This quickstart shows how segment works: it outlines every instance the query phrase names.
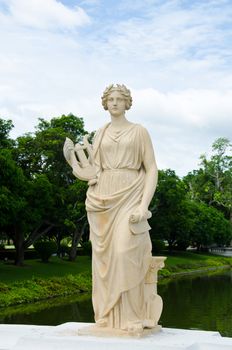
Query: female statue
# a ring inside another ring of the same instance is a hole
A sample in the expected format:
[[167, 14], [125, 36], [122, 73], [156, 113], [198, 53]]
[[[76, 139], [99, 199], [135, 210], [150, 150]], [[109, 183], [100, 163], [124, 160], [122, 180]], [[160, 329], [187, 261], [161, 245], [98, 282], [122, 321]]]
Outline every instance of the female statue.
[[145, 276], [149, 268], [151, 253], [151, 243], [148, 230], [140, 233], [132, 232], [130, 225], [134, 225], [136, 231], [136, 223], [145, 223], [149, 215], [148, 208], [156, 187], [158, 173], [151, 141], [148, 132], [142, 126], [129, 122], [125, 116], [125, 111], [131, 107], [132, 101], [130, 91], [123, 85], [110, 85], [104, 92], [102, 98], [103, 107], [110, 112], [111, 121], [97, 132], [93, 145], [93, 154], [98, 176], [96, 182], [91, 180], [89, 189], [87, 193], [86, 207], [90, 226], [90, 239], [92, 243], [93, 304], [96, 323], [101, 326], [133, 331], [133, 329], [142, 328], [149, 326], [149, 321], [146, 316]]
[[156, 187], [158, 173], [151, 141], [148, 133], [145, 128], [140, 125], [129, 122], [125, 116], [125, 112], [130, 109], [132, 102], [130, 91], [123, 85], [115, 85], [106, 88], [102, 97], [102, 105], [110, 114], [111, 121], [96, 132], [93, 144], [92, 160], [97, 170], [97, 177], [89, 181], [89, 188], [87, 192], [86, 207], [90, 229], [90, 239], [92, 243], [93, 306], [96, 324], [101, 327], [115, 328], [131, 332], [153, 327], [157, 324], [152, 317], [152, 313], [149, 309], [149, 299], [152, 292], [145, 283], [151, 260], [151, 244], [147, 220], [150, 216], [148, 208]]

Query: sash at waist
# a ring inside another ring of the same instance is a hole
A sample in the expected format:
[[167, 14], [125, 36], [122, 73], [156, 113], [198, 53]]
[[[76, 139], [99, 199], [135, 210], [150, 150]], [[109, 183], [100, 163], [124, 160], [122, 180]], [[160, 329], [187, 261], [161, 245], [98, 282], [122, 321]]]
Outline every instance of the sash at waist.
[[123, 171], [127, 172], [129, 171], [138, 172], [139, 170], [140, 169], [126, 168], [116, 168], [114, 169], [108, 168], [104, 169], [101, 170], [104, 172], [116, 172]]

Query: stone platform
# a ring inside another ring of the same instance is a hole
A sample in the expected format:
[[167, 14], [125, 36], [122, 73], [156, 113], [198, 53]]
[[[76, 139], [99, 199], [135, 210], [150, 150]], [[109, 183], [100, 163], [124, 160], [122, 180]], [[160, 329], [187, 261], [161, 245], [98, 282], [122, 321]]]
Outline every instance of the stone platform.
[[10, 325], [0, 325], [0, 350], [99, 350], [126, 350], [130, 349], [137, 350], [202, 350], [232, 350], [232, 338], [227, 338], [223, 337], [217, 332], [191, 330], [187, 330], [164, 328], [159, 332], [147, 335], [141, 338], [131, 337], [122, 338], [116, 337], [103, 337], [83, 335], [77, 335], [82, 328], [92, 325], [85, 323], [66, 323], [58, 326]]

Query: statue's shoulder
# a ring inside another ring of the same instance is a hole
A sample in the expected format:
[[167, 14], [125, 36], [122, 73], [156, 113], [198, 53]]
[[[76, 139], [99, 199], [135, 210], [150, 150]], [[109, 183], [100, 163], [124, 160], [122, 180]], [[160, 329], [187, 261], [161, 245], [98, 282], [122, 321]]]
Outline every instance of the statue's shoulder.
[[102, 132], [111, 124], [109, 123], [107, 123], [105, 124], [97, 130], [97, 133]]
[[101, 128], [97, 130], [94, 136], [93, 141], [93, 146], [96, 151], [96, 153], [101, 143], [101, 141], [104, 135], [106, 129], [109, 125], [111, 123], [108, 123], [106, 124]]
[[145, 135], [149, 134], [147, 129], [143, 126], [140, 124], [134, 124], [134, 126], [139, 133], [140, 131], [140, 133]]
[[106, 124], [97, 130], [96, 131], [94, 135], [94, 139], [96, 139], [102, 136], [104, 133], [106, 129], [109, 125], [111, 123], [108, 123]]
[[137, 124], [137, 133], [136, 133], [139, 140], [140, 140], [141, 144], [146, 144], [150, 142], [151, 142], [151, 136], [147, 129], [143, 126], [139, 124]]

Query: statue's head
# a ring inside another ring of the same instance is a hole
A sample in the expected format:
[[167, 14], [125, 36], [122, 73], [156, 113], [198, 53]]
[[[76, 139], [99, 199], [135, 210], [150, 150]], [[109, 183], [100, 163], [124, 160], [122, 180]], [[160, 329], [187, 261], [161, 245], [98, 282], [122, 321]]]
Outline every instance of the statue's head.
[[110, 95], [113, 91], [117, 91], [122, 95], [125, 100], [126, 110], [129, 110], [132, 104], [132, 99], [130, 91], [125, 85], [115, 84], [117, 85], [111, 84], [104, 90], [102, 98], [102, 104], [105, 110], [108, 110], [107, 104], [107, 100]]

